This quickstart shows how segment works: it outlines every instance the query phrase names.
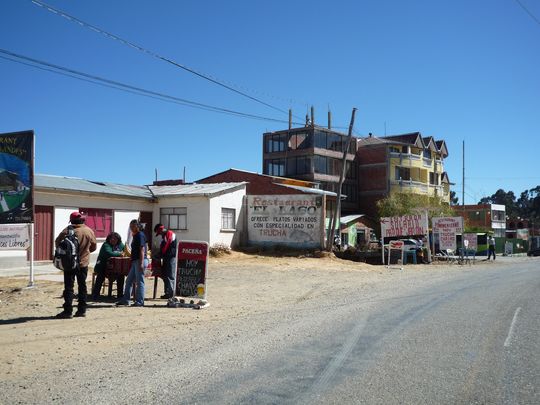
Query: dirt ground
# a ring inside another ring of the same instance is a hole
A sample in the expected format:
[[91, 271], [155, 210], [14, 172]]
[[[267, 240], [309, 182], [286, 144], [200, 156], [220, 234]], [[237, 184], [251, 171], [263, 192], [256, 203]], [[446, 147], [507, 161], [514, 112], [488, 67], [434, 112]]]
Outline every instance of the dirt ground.
[[[271, 257], [234, 253], [209, 260], [208, 297], [211, 307], [201, 310], [166, 308], [166, 300], [152, 300], [153, 280], [147, 279], [145, 308], [115, 307], [114, 301], [90, 303], [86, 318], [75, 318], [67, 320], [54, 320], [54, 315], [61, 311], [63, 283], [37, 279], [36, 288], [26, 289], [27, 278], [0, 278], [0, 376], [5, 380], [20, 382], [69, 360], [89, 356], [101, 356], [105, 359], [118, 348], [151, 341], [164, 334], [173, 333], [188, 339], [193, 339], [189, 332], [196, 329], [198, 325], [244, 317], [272, 312], [284, 307], [292, 307], [306, 301], [346, 295], [353, 288], [357, 291], [389, 278], [399, 277], [403, 272], [365, 264], [341, 260], [334, 257], [317, 258]], [[438, 272], [445, 266], [413, 265], [405, 267], [407, 273], [431, 271]], [[158, 296], [162, 294], [163, 284], [159, 281]], [[481, 264], [474, 267], [481, 268]]]

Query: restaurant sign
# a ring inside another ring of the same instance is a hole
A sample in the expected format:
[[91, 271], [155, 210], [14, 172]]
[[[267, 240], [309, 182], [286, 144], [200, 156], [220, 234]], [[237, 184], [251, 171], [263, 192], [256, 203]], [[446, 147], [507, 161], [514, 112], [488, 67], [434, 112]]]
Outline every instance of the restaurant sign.
[[455, 250], [457, 246], [456, 241], [456, 234], [463, 234], [463, 217], [434, 217], [432, 220], [433, 232], [439, 234], [439, 249], [444, 250], [450, 249], [451, 250]]
[[298, 195], [247, 195], [247, 224], [249, 245], [281, 245], [299, 248], [320, 248], [323, 242], [324, 223], [323, 218], [324, 214], [322, 196], [316, 195], [302, 194]]
[[428, 232], [428, 220], [426, 212], [417, 214], [389, 217], [382, 217], [380, 221], [381, 225], [381, 234], [383, 238], [426, 235]]

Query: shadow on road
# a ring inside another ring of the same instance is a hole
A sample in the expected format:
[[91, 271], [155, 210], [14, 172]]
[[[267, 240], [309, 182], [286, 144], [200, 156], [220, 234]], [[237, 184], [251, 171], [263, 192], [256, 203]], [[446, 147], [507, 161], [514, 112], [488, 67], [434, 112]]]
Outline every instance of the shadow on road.
[[28, 317], [22, 317], [10, 319], [4, 319], [0, 320], [0, 325], [6, 325], [23, 323], [38, 320], [49, 320], [58, 319], [54, 316], [32, 316]]

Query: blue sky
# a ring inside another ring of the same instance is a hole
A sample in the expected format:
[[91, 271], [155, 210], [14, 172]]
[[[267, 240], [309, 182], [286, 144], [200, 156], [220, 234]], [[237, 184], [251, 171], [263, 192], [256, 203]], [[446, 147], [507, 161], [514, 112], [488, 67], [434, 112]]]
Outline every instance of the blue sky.
[[[328, 106], [332, 109], [334, 125], [347, 126], [353, 106], [358, 108], [355, 130], [360, 134], [384, 135], [393, 134], [417, 131], [447, 141], [450, 153], [445, 166], [461, 199], [461, 142], [466, 141], [466, 203], [473, 203], [501, 188], [517, 193], [540, 184], [538, 167], [540, 124], [540, 25], [524, 11], [516, 0], [376, 1], [174, 1], [98, 0], [90, 1], [48, 0], [49, 4], [183, 64], [220, 79], [286, 111], [291, 106], [297, 116], [305, 115], [308, 104], [316, 107], [316, 123], [325, 125]], [[232, 167], [261, 172], [262, 132], [286, 128], [285, 124], [240, 118], [181, 106], [98, 86], [0, 59], [0, 132], [36, 130], [36, 172], [134, 184], [150, 184], [158, 167], [160, 179], [181, 177], [184, 165], [189, 182]], [[0, 5], [0, 48], [63, 66], [175, 96], [240, 111], [286, 120], [287, 115], [256, 103], [53, 14], [27, 0], [1, 0]], [[540, 2], [533, 0], [519, 1], [540, 20]]]

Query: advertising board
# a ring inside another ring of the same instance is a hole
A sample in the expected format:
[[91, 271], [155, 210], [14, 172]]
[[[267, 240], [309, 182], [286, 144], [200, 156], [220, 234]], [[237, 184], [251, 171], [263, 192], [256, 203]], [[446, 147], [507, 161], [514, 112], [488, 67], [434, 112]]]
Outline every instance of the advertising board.
[[322, 247], [324, 232], [323, 220], [324, 216], [323, 197], [316, 195], [302, 194], [298, 195], [247, 195], [247, 216], [248, 244], [253, 245], [282, 245], [297, 248], [318, 248]]
[[383, 238], [390, 237], [400, 237], [424, 235], [428, 234], [428, 220], [426, 212], [417, 214], [391, 217], [382, 217], [380, 221], [381, 225], [381, 234]]
[[207, 281], [208, 243], [196, 241], [179, 241], [178, 246], [177, 273], [176, 280], [176, 291], [175, 295], [188, 298], [195, 298], [206, 299]]
[[433, 232], [438, 233], [439, 237], [439, 250], [456, 250], [457, 246], [456, 241], [456, 234], [460, 234], [463, 233], [463, 217], [432, 217]]
[[24, 131], [26, 132], [8, 133], [0, 134], [0, 224], [33, 223], [33, 182], [34, 178], [33, 169], [33, 153], [34, 135], [33, 131]]

